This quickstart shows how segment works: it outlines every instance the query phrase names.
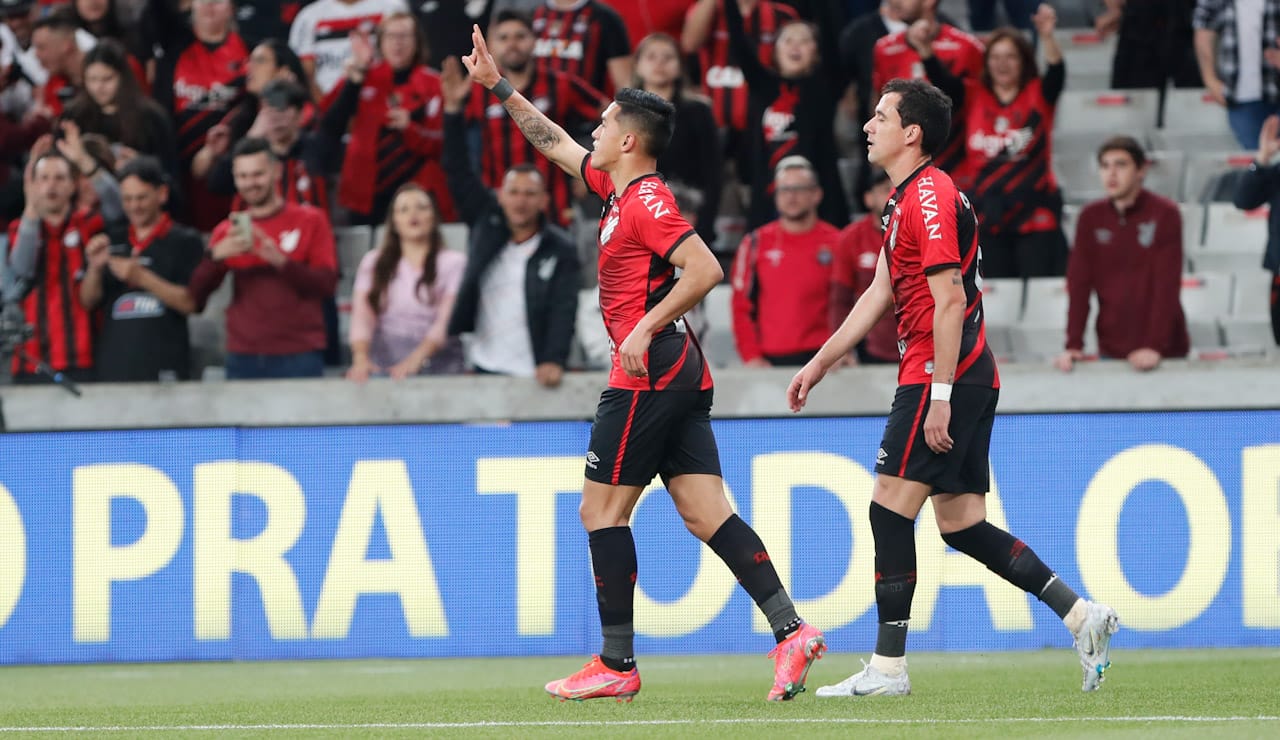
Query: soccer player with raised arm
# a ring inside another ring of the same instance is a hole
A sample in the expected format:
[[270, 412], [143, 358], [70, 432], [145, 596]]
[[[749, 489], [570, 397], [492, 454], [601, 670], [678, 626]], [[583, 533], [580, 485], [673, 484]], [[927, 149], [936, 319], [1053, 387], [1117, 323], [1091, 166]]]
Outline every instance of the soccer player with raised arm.
[[1049, 569], [1025, 543], [986, 521], [985, 493], [989, 490], [989, 446], [999, 391], [997, 366], [985, 339], [977, 223], [968, 199], [932, 161], [944, 147], [950, 127], [950, 99], [926, 81], [895, 79], [885, 85], [874, 114], [864, 128], [869, 138], [868, 161], [886, 170], [896, 190], [884, 209], [885, 239], [872, 285], [863, 293], [839, 329], [793, 379], [786, 393], [791, 410], [799, 411], [827, 372], [849, 353], [891, 306], [896, 311], [900, 355], [899, 383], [878, 454], [870, 520], [875, 546], [875, 592], [879, 624], [874, 654], [864, 669], [838, 684], [817, 689], [820, 698], [910, 694], [905, 654], [908, 619], [916, 580], [915, 519], [930, 496], [942, 540], [1051, 607], [1072, 633], [1083, 670], [1083, 691], [1098, 689], [1109, 663], [1109, 640], [1119, 627], [1113, 609], [1081, 598]]
[[671, 140], [675, 110], [671, 104], [653, 93], [623, 88], [601, 116], [589, 153], [503, 80], [478, 28], [473, 31], [474, 50], [462, 61], [474, 80], [497, 95], [525, 137], [544, 155], [606, 201], [598, 234], [600, 306], [613, 349], [608, 388], [602, 393], [590, 438], [580, 516], [588, 534], [603, 636], [602, 651], [575, 674], [546, 684], [546, 692], [564, 701], [611, 697], [629, 701], [641, 688], [633, 650], [633, 604], [638, 560], [629, 521], [643, 489], [659, 474], [686, 526], [724, 561], [767, 618], [776, 640], [774, 681], [768, 700], [789, 700], [802, 691], [810, 666], [826, 651], [822, 633], [800, 619], [757, 533], [733, 512], [724, 492], [716, 443], [710, 423], [713, 386], [708, 364], [684, 316], [724, 277], [716, 258], [679, 212], [668, 187], [656, 170], [656, 160]]

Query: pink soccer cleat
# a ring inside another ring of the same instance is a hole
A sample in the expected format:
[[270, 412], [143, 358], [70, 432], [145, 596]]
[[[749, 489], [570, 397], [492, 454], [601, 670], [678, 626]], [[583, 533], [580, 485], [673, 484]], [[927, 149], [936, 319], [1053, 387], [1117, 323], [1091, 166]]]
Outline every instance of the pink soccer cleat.
[[767, 697], [769, 701], [789, 701], [805, 690], [805, 681], [812, 664], [826, 652], [825, 638], [819, 630], [805, 622], [800, 627], [772, 650], [767, 656], [775, 659], [775, 676], [773, 685]]
[[597, 654], [583, 668], [567, 677], [547, 683], [544, 689], [551, 695], [563, 701], [568, 700], [580, 701], [597, 698], [614, 698], [619, 702], [630, 702], [642, 687], [637, 668], [626, 672], [618, 672], [606, 667]]

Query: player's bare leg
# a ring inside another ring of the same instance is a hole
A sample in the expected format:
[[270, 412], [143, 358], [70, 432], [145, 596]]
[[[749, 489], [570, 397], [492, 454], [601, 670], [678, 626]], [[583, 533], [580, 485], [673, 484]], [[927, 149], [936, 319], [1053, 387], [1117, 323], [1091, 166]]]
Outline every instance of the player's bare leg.
[[820, 631], [800, 619], [770, 560], [767, 550], [753, 529], [734, 513], [724, 493], [723, 481], [719, 475], [687, 474], [668, 479], [667, 486], [676, 507], [690, 531], [709, 546], [726, 564], [768, 620], [778, 644], [768, 655], [776, 661], [774, 683], [767, 697], [771, 701], [790, 700], [803, 691], [809, 668], [826, 652], [825, 639]]

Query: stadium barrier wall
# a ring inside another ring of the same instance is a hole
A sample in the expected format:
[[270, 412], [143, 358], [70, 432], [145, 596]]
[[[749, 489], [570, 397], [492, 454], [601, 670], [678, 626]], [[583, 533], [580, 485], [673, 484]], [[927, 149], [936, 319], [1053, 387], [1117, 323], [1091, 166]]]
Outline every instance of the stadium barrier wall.
[[[583, 421], [385, 426], [173, 429], [0, 434], [0, 663], [583, 654], [599, 649], [587, 545], [576, 512], [589, 426]], [[1067, 581], [1118, 608], [1123, 626], [1116, 647], [1276, 646], [1280, 632], [1280, 410], [1148, 413], [1026, 414], [999, 418], [993, 443], [990, 519], [1022, 536]], [[716, 420], [727, 486], [737, 509], [760, 533], [803, 615], [826, 631], [833, 650], [865, 655], [873, 641], [872, 541], [866, 515], [883, 417]], [[717, 558], [684, 530], [667, 496], [653, 488], [638, 505], [634, 523], [640, 558], [636, 623], [639, 653], [766, 652], [773, 642], [755, 608]], [[1007, 650], [1071, 645], [1067, 633], [1048, 609], [941, 543], [927, 508], [918, 530], [919, 575], [909, 646], [915, 650]]]

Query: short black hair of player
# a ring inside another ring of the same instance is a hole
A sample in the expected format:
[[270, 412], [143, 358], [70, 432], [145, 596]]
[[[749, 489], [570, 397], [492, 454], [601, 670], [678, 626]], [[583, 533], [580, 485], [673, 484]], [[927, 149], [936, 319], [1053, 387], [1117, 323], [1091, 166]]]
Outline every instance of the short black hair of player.
[[634, 88], [622, 88], [615, 97], [615, 101], [619, 108], [618, 118], [626, 120], [628, 125], [637, 132], [643, 142], [646, 153], [656, 158], [661, 156], [669, 146], [675, 127], [675, 107], [668, 101], [655, 93]]
[[1104, 155], [1111, 151], [1123, 151], [1128, 153], [1134, 161], [1136, 167], [1140, 169], [1146, 165], [1147, 161], [1146, 152], [1140, 143], [1133, 136], [1119, 135], [1110, 138], [1103, 143], [1097, 153], [1097, 160], [1100, 165]]
[[130, 177], [136, 177], [141, 181], [153, 187], [168, 186], [168, 178], [162, 163], [156, 157], [148, 155], [138, 155], [123, 166], [117, 174], [117, 179], [120, 183]]
[[251, 137], [240, 140], [235, 146], [232, 151], [232, 160], [244, 157], [265, 153], [270, 161], [275, 162], [279, 160], [275, 153], [271, 148], [269, 143], [265, 138]]
[[931, 158], [942, 151], [949, 136], [951, 124], [952, 101], [943, 91], [924, 80], [897, 78], [889, 81], [881, 90], [881, 96], [896, 92], [900, 96], [897, 108], [903, 129], [911, 125], [919, 125], [922, 131], [921, 150]]
[[503, 23], [511, 21], [519, 23], [525, 27], [532, 33], [533, 29], [532, 21], [529, 15], [513, 9], [505, 9], [496, 13], [490, 21], [490, 27], [495, 27]]

